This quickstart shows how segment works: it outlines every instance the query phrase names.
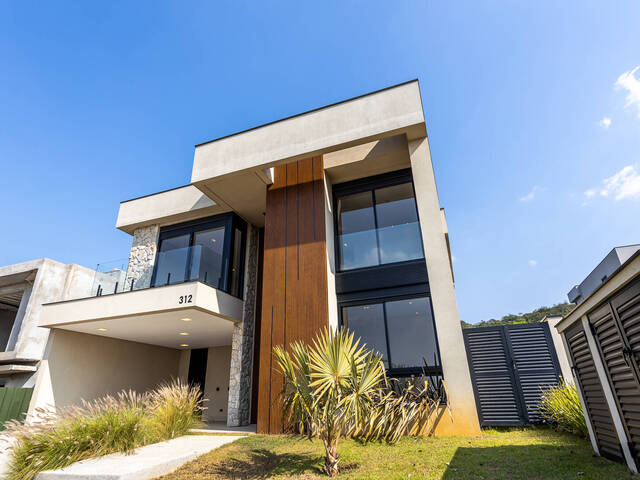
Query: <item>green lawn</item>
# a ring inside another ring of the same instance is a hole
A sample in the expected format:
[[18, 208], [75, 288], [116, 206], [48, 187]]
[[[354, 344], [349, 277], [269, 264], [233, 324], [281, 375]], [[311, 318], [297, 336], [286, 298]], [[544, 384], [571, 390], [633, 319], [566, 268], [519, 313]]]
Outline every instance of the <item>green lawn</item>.
[[[378, 443], [365, 444], [354, 441], [343, 441], [340, 446], [342, 473], [340, 479], [429, 479], [448, 480], [461, 479], [488, 480], [581, 479], [607, 479], [640, 478], [632, 475], [625, 466], [594, 456], [590, 445], [587, 441], [546, 428], [529, 428], [504, 430], [486, 430], [479, 437], [406, 438], [394, 446]], [[317, 479], [328, 478], [321, 473], [323, 451], [320, 443], [292, 437], [255, 435], [246, 437], [198, 458], [161, 480], [266, 479]]]

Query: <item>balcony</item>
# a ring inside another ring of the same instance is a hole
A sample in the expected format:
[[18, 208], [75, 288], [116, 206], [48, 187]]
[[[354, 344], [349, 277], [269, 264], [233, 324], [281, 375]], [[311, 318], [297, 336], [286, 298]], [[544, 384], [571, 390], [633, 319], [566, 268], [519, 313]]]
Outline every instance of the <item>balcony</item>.
[[98, 265], [92, 282], [88, 281], [86, 289], [79, 291], [76, 299], [44, 304], [39, 323], [40, 327], [60, 329], [174, 348], [198, 348], [230, 344], [234, 323], [242, 320], [243, 301], [216, 287], [225, 285], [226, 279], [222, 273], [223, 261], [199, 244], [191, 247], [169, 250], [158, 254], [153, 272], [127, 270], [127, 260], [119, 260]]

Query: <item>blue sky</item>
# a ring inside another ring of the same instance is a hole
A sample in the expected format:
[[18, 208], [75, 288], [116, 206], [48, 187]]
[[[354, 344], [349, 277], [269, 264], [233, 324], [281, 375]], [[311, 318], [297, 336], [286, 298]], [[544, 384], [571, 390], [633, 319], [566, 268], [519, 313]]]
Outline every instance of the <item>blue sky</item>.
[[420, 81], [441, 205], [446, 208], [455, 263], [456, 291], [462, 320], [474, 322], [564, 301], [571, 286], [582, 279], [613, 246], [640, 242], [640, 69], [640, 43], [638, 2], [366, 2], [100, 2], [1, 2], [0, 16], [0, 266], [40, 257], [89, 266], [127, 256], [131, 237], [114, 229], [119, 201], [188, 183], [196, 143], [418, 77]]

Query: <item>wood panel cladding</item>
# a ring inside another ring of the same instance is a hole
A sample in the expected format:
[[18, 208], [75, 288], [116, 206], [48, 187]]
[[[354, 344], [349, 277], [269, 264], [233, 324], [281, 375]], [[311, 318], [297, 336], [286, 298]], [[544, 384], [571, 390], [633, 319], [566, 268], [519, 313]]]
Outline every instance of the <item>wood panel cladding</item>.
[[325, 224], [325, 206], [322, 157], [314, 157], [276, 167], [274, 173], [274, 182], [267, 192], [264, 240], [264, 256], [260, 350], [257, 429], [258, 433], [279, 433], [283, 432], [280, 396], [283, 385], [283, 379], [277, 368], [271, 349], [278, 345], [287, 345], [298, 340], [309, 342], [318, 331], [328, 325], [327, 270]]

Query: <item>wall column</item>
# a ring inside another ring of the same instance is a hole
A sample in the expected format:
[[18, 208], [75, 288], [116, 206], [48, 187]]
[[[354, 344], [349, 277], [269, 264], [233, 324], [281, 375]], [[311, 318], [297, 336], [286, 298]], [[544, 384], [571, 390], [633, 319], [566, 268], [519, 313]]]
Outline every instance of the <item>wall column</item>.
[[250, 409], [254, 339], [257, 286], [258, 258], [258, 229], [249, 224], [247, 231], [247, 247], [244, 280], [244, 302], [242, 322], [235, 324], [232, 337], [232, 343], [227, 421], [227, 426], [241, 426], [250, 424]]
[[150, 287], [154, 264], [158, 245], [159, 229], [159, 225], [150, 225], [152, 226], [138, 228], [134, 232], [131, 250], [127, 270], [127, 274], [125, 282], [125, 290], [130, 289], [132, 280], [134, 289], [142, 289]]
[[427, 137], [408, 142], [418, 213], [422, 236], [435, 324], [438, 340], [444, 380], [448, 389], [450, 406], [452, 410], [453, 422], [445, 415], [436, 427], [436, 434], [453, 435], [472, 435], [480, 432], [479, 423], [455, 294], [452, 273], [441, 216], [435, 180]]

